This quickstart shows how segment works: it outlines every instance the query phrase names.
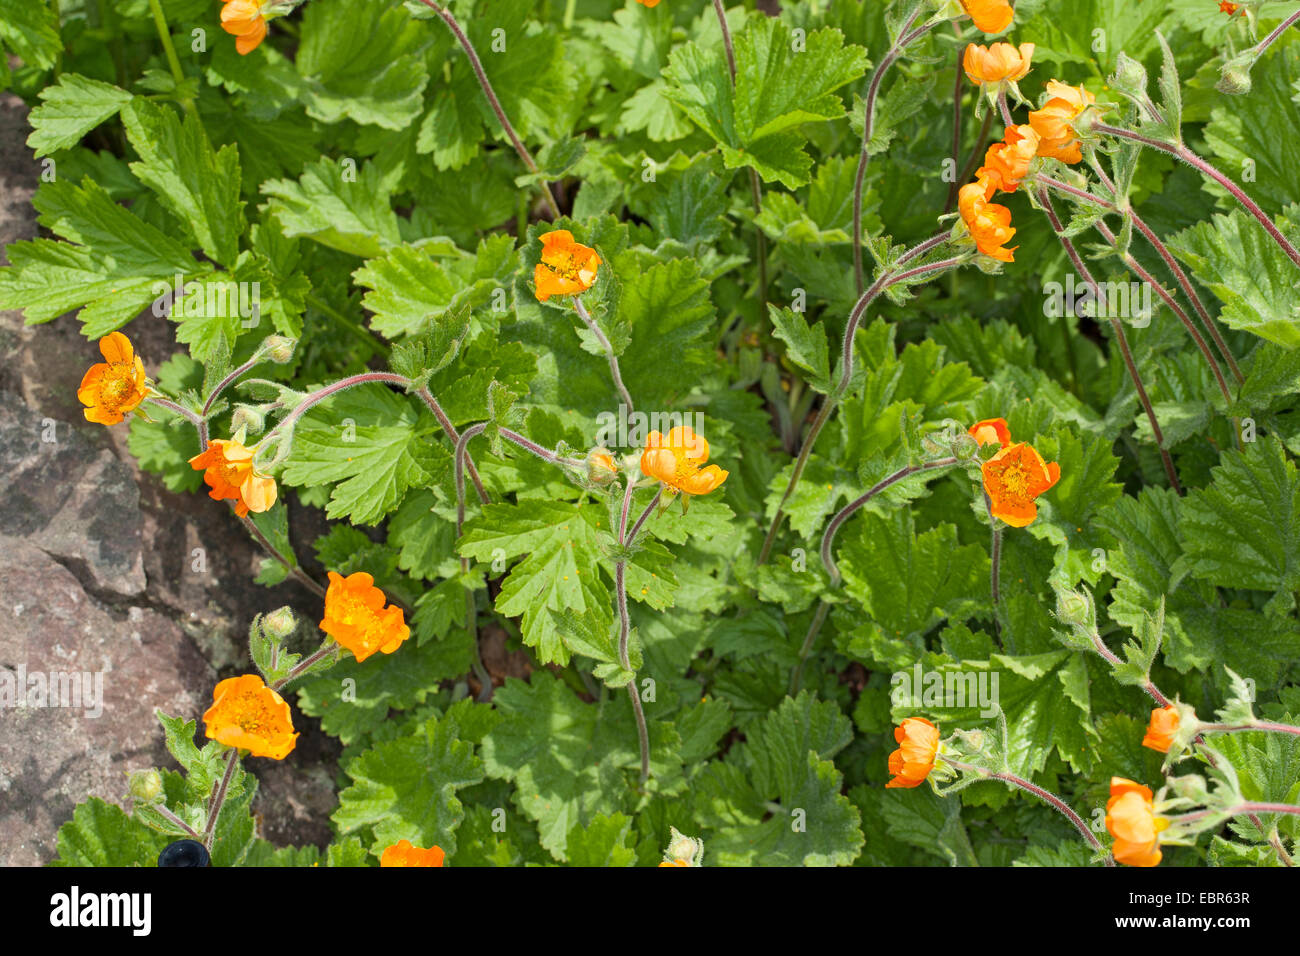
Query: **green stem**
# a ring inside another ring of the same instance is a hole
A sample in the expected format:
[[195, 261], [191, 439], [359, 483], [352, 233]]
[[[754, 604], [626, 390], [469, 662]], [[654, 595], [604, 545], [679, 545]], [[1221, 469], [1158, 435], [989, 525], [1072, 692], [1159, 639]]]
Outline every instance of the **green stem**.
[[[164, 49], [171, 73], [179, 91], [186, 78], [175, 49], [170, 32], [166, 17], [159, 0], [149, 0], [152, 13], [156, 28]], [[197, 112], [192, 97], [187, 96], [180, 98], [181, 105], [189, 115], [197, 118]]]

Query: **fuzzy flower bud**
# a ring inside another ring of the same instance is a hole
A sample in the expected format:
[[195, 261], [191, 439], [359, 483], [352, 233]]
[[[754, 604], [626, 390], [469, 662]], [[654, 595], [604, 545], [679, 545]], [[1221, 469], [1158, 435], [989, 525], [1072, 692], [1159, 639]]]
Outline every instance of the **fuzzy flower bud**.
[[133, 771], [128, 774], [129, 782], [128, 787], [130, 795], [134, 801], [144, 804], [154, 804], [160, 802], [163, 798], [163, 782], [160, 774], [156, 769]]

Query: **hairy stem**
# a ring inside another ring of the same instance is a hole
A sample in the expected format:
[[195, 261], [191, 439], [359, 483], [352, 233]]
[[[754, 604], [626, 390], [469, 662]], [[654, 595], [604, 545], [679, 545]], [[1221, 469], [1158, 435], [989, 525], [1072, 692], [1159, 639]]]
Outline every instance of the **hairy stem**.
[[[479, 423], [465, 430], [456, 442], [454, 469], [457, 501], [456, 540], [462, 536], [466, 510], [465, 479], [466, 464], [469, 460], [467, 448], [469, 442], [487, 429], [487, 423]], [[472, 654], [471, 667], [480, 684], [479, 701], [485, 702], [491, 698], [493, 687], [491, 679], [482, 661], [478, 640], [477, 615], [477, 599], [474, 590], [466, 587], [466, 617], [465, 626], [471, 637]], [[460, 559], [461, 574], [467, 574], [469, 570], [469, 559], [463, 556]]]
[[[320, 583], [313, 578], [294, 561], [280, 552], [256, 525], [248, 515], [238, 516], [241, 522], [251, 535], [272, 558], [286, 568], [290, 575], [319, 597], [324, 598], [326, 590]], [[232, 501], [231, 506], [233, 511], [235, 506]]]
[[1198, 730], [1203, 733], [1209, 732], [1224, 733], [1246, 732], [1255, 731], [1282, 733], [1300, 736], [1300, 727], [1274, 722], [1257, 721], [1253, 723], [1237, 725], [1219, 724], [1198, 724]]
[[197, 428], [205, 423], [202, 416], [172, 401], [155, 394], [148, 394], [144, 400], [149, 403], [159, 406], [183, 417]]
[[[1033, 795], [1047, 803], [1067, 818], [1075, 827], [1094, 850], [1104, 850], [1103, 846], [1079, 815], [1059, 796], [1008, 771], [995, 772], [944, 757], [943, 762], [958, 770], [990, 779], [999, 780]], [[1113, 858], [1108, 853], [1105, 861], [1107, 866], [1115, 866]]]
[[583, 460], [560, 456], [538, 444], [509, 429], [499, 428], [499, 432], [502, 437], [539, 458], [551, 464], [581, 468], [586, 464]]
[[852, 241], [854, 253], [854, 270], [856, 291], [862, 296], [865, 285], [862, 252], [862, 209], [866, 168], [870, 161], [869, 147], [874, 128], [876, 102], [884, 76], [899, 58], [906, 46], [927, 32], [934, 24], [924, 24], [913, 31], [912, 26], [920, 16], [925, 4], [918, 4], [902, 26], [898, 38], [873, 72], [865, 99], [863, 135], [854, 186], [852, 229]]
[[[1182, 489], [1170, 456], [1164, 445], [1164, 438], [1144, 384], [1133, 358], [1122, 323], [1111, 317], [1110, 323], [1127, 370], [1146, 414], [1167, 475], [1174, 490], [1181, 496]], [[1074, 267], [1092, 293], [1096, 309], [1100, 312], [1105, 306], [1105, 299], [1101, 289], [1070, 240], [1064, 233], [1064, 227], [1055, 210], [1046, 186], [1039, 184], [1038, 198]]]
[[149, 808], [182, 830], [192, 839], [196, 841], [203, 842], [203, 837], [183, 820], [163, 804], [156, 804]]
[[[958, 164], [961, 158], [962, 109], [963, 80], [964, 76], [963, 58], [964, 50], [958, 45], [956, 52], [955, 77], [953, 93], [953, 129], [950, 156], [952, 163], [954, 178], [950, 184], [945, 203], [945, 215], [952, 207], [956, 200], [960, 182], [956, 177]], [[953, 27], [955, 34], [960, 38], [961, 30], [954, 21]]]
[[[620, 625], [619, 643], [618, 647], [620, 664], [625, 672], [632, 672], [629, 649], [630, 627], [626, 586], [626, 557], [620, 557], [615, 563], [615, 586]], [[627, 524], [636, 483], [628, 479], [621, 506], [617, 541], [622, 548], [626, 548], [635, 537], [652, 509], [658, 502], [662, 489], [649, 504], [635, 524], [630, 536], [627, 532]], [[640, 782], [643, 786], [649, 776], [649, 749], [648, 730], [640, 698], [633, 678], [626, 686], [633, 708], [638, 730], [641, 766]]]
[[[419, 0], [431, 9], [443, 20], [463, 49], [481, 88], [500, 124], [520, 158], [531, 173], [538, 173], [539, 169], [533, 157], [521, 140], [505, 113], [477, 54], [469, 38], [450, 11], [431, 0]], [[560, 211], [548, 184], [541, 183], [542, 193], [553, 219], [560, 217]]]
[[1290, 27], [1300, 20], [1300, 11], [1297, 11], [1282, 22], [1251, 50], [1256, 58], [1261, 55]]
[[[857, 511], [878, 494], [912, 474], [957, 464], [955, 456], [921, 464], [904, 467], [879, 482], [861, 496], [848, 504], [835, 515], [823, 535], [820, 547], [821, 560], [829, 575], [831, 588], [838, 588], [840, 581], [840, 573], [832, 552], [833, 542], [841, 526]], [[803, 672], [817, 637], [830, 609], [830, 603], [823, 598], [816, 612], [799, 651], [799, 659], [793, 671], [789, 685], [790, 696], [796, 695], [800, 689]]]
[[1121, 260], [1139, 279], [1148, 284], [1176, 315], [1187, 330], [1199, 350], [1207, 361], [1219, 387], [1226, 405], [1231, 405], [1232, 396], [1222, 371], [1213, 353], [1195, 325], [1185, 311], [1173, 297], [1130, 253], [1120, 250], [1118, 238], [1103, 221], [1098, 220], [1095, 227], [1105, 240], [1120, 253]]
[[[426, 386], [422, 386], [417, 389], [417, 395], [422, 399], [438, 421], [442, 429], [454, 446], [459, 446], [461, 437], [439, 403]], [[480, 501], [485, 504], [489, 502], [490, 498], [485, 490], [478, 472], [467, 451], [464, 458], [465, 466], [474, 485]]]
[[1099, 123], [1093, 125], [1093, 131], [1130, 140], [1167, 153], [1176, 157], [1219, 184], [1233, 196], [1247, 212], [1257, 220], [1284, 252], [1296, 265], [1300, 267], [1300, 251], [1281, 232], [1266, 213], [1239, 187], [1228, 177], [1211, 164], [1182, 144], [1174, 145], [1124, 129]]
[[[965, 261], [963, 257], [953, 257], [901, 272], [887, 273], [860, 297], [849, 317], [842, 343], [842, 359], [843, 371], [839, 382], [832, 393], [827, 395], [804, 440], [796, 464], [765, 537], [758, 559], [758, 564], [763, 564], [769, 556], [784, 515], [784, 508], [796, 489], [817, 438], [839, 401], [847, 391], [853, 375], [853, 344], [854, 336], [868, 306], [883, 290], [894, 284], [922, 275], [943, 271], [956, 266]], [[945, 237], [935, 236], [920, 245], [932, 248], [939, 244]]]
[[[755, 221], [756, 256], [758, 267], [759, 317], [761, 321], [766, 315], [766, 307], [768, 279], [767, 250], [766, 237], [759, 225]], [[734, 92], [737, 73], [737, 68], [733, 43], [722, 0], [713, 0], [713, 6], [721, 32], [730, 76]], [[762, 201], [761, 181], [757, 171], [751, 167], [749, 173], [753, 209], [756, 216], [761, 213]]]
[[612, 379], [629, 413], [635, 410], [630, 394], [623, 382], [620, 371], [617, 357], [608, 338], [586, 310], [579, 297], [575, 295], [573, 299], [573, 303], [579, 316], [605, 352], [609, 365]]
[[[1040, 181], [1046, 182], [1055, 189], [1119, 213], [1130, 221], [1165, 264], [1165, 268], [1174, 274], [1174, 280], [1195, 309], [1210, 336], [1239, 385], [1246, 380], [1216, 323], [1212, 318], [1186, 271], [1161, 239], [1136, 210], [1127, 204], [1122, 209], [1095, 195], [1046, 177], [1040, 177]], [[1093, 170], [1101, 180], [1101, 185], [1115, 195], [1115, 184], [1096, 160], [1096, 156], [1089, 152]]]
[[278, 690], [299, 677], [321, 660], [337, 653], [339, 646], [336, 641], [330, 639], [317, 650], [294, 666], [285, 676], [271, 685], [271, 689]]
[[203, 845], [210, 853], [214, 841], [216, 825], [227, 795], [228, 789], [236, 767], [238, 763], [238, 748], [231, 748], [228, 754], [225, 770], [209, 804], [206, 823], [202, 838]]

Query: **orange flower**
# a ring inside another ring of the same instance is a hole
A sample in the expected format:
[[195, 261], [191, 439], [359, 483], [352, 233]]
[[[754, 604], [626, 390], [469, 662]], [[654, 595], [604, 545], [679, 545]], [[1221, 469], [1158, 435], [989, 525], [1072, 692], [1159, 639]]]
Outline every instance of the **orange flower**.
[[690, 426], [677, 426], [670, 430], [666, 437], [654, 430], [648, 434], [640, 465], [643, 473], [664, 483], [674, 490], [690, 495], [706, 494], [720, 486], [730, 473], [713, 464], [700, 468], [709, 458], [709, 446], [704, 437], [696, 434]]
[[223, 0], [224, 6], [220, 16], [223, 30], [237, 37], [236, 48], [239, 54], [246, 55], [256, 48], [266, 36], [268, 31], [267, 21], [263, 18], [261, 5], [253, 0]]
[[226, 746], [248, 751], [254, 756], [284, 759], [294, 748], [298, 734], [294, 732], [289, 705], [276, 691], [266, 685], [260, 676], [252, 673], [220, 681], [213, 690], [213, 703], [203, 716], [206, 736]]
[[445, 852], [436, 845], [426, 850], [415, 846], [404, 839], [386, 848], [381, 856], [380, 867], [443, 867]]
[[894, 777], [886, 784], [886, 788], [913, 788], [919, 786], [933, 770], [939, 743], [939, 732], [936, 726], [924, 718], [907, 718], [895, 729], [894, 736], [900, 747], [888, 756], [888, 770]]
[[618, 468], [611, 454], [603, 448], [592, 449], [587, 456], [588, 478], [599, 483], [607, 482], [617, 475]]
[[1006, 447], [1010, 442], [1010, 431], [1004, 418], [982, 420], [973, 425], [968, 429], [968, 433], [975, 438], [980, 446], [997, 443], [1000, 447]]
[[541, 259], [534, 271], [535, 293], [538, 300], [544, 302], [553, 295], [568, 295], [584, 292], [594, 284], [601, 259], [594, 250], [575, 241], [571, 233], [566, 230], [555, 230], [539, 236], [543, 245]]
[[961, 0], [962, 7], [981, 31], [987, 34], [994, 34], [1002, 32], [1012, 23], [1014, 12], [1008, 0]]
[[1047, 83], [1049, 98], [1041, 109], [1029, 113], [1030, 125], [1040, 138], [1037, 155], [1057, 159], [1069, 164], [1075, 164], [1081, 161], [1082, 155], [1076, 132], [1071, 124], [1087, 107], [1095, 104], [1095, 97], [1082, 86], [1072, 87], [1053, 79]]
[[967, 46], [963, 58], [963, 68], [970, 81], [978, 85], [986, 83], [1015, 82], [1025, 77], [1029, 71], [1035, 44], [1026, 42], [1018, 47], [1008, 43], [998, 42], [986, 47], [972, 43]]
[[1180, 725], [1180, 718], [1176, 706], [1171, 704], [1161, 708], [1152, 709], [1148, 727], [1141, 745], [1163, 753], [1168, 753], [1174, 736]]
[[648, 8], [652, 8], [658, 5], [661, 0], [637, 0], [637, 2]]
[[402, 609], [394, 605], [385, 607], [386, 597], [382, 590], [374, 586], [374, 578], [367, 572], [356, 572], [346, 578], [330, 570], [325, 603], [325, 613], [320, 628], [352, 652], [358, 662], [363, 662], [377, 650], [385, 654], [392, 654], [410, 634]]
[[84, 414], [88, 421], [108, 425], [118, 424], [143, 401], [147, 393], [146, 376], [142, 361], [135, 353], [129, 339], [121, 332], [113, 332], [99, 340], [100, 351], [107, 362], [93, 365], [85, 374], [77, 392], [78, 399], [85, 405]]
[[[691, 865], [689, 860], [676, 859], [677, 860], [662, 862], [657, 866], [662, 867], [690, 867]], [[653, 3], [647, 4], [647, 5], [651, 6], [659, 0], [653, 0]], [[639, 0], [639, 2], [644, 2], [644, 0]]]
[[1170, 825], [1168, 819], [1155, 815], [1152, 791], [1147, 787], [1121, 777], [1112, 777], [1105, 821], [1108, 832], [1114, 837], [1112, 853], [1116, 861], [1132, 866], [1145, 867], [1157, 866], [1162, 857], [1159, 842], [1159, 834]]
[[1030, 125], [1007, 127], [1004, 141], [990, 146], [986, 153], [985, 165], [977, 171], [977, 177], [988, 179], [995, 189], [1006, 192], [1016, 191], [1022, 179], [1028, 175], [1030, 163], [1038, 153], [1039, 137]]
[[1219, 11], [1225, 13], [1230, 16], [1234, 15], [1238, 9], [1238, 4], [1230, 2], [1230, 0], [1220, 0], [1219, 5]]
[[253, 464], [253, 452], [238, 442], [231, 440], [213, 439], [207, 449], [189, 460], [193, 468], [205, 471], [204, 480], [211, 488], [209, 495], [214, 500], [236, 500], [236, 514], [243, 518], [251, 511], [257, 513], [268, 511], [276, 502], [277, 488], [274, 480], [255, 471]]
[[988, 202], [995, 188], [990, 178], [984, 175], [977, 182], [964, 185], [959, 192], [959, 211], [980, 252], [1000, 261], [1013, 262], [1015, 247], [1007, 249], [1003, 246], [1018, 231], [1010, 226], [1011, 214], [1007, 207]]
[[1059, 482], [1060, 471], [1058, 463], [1045, 463], [1037, 451], [1030, 445], [1022, 442], [1006, 445], [982, 466], [983, 485], [991, 501], [993, 516], [1014, 527], [1023, 527], [1031, 523], [1037, 515], [1036, 498]]

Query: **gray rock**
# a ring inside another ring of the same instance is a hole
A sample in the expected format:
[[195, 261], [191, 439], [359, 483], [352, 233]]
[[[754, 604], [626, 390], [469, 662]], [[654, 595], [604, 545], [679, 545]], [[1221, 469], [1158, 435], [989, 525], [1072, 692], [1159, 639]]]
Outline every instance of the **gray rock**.
[[[81, 695], [67, 695], [68, 706], [15, 707], [0, 710], [0, 866], [41, 865], [55, 855], [55, 834], [79, 802], [92, 795], [124, 805], [127, 770], [174, 765], [163, 746], [163, 736], [152, 711], [157, 707], [172, 715], [196, 716], [204, 710], [216, 675], [173, 620], [153, 609], [127, 604], [109, 609], [87, 595], [74, 573], [29, 541], [10, 539], [0, 550], [0, 666], [15, 683], [20, 666], [31, 684], [33, 675], [83, 675]], [[102, 698], [95, 707], [94, 678], [85, 682], [84, 674], [101, 675]]]
[[69, 424], [32, 410], [17, 395], [0, 390], [0, 472], [6, 476], [6, 492], [0, 499], [0, 548], [8, 538], [22, 538], [58, 558], [83, 564], [91, 584], [96, 588], [128, 597], [143, 593], [146, 583], [142, 559], [140, 497], [133, 473], [109, 449], [96, 449]]

